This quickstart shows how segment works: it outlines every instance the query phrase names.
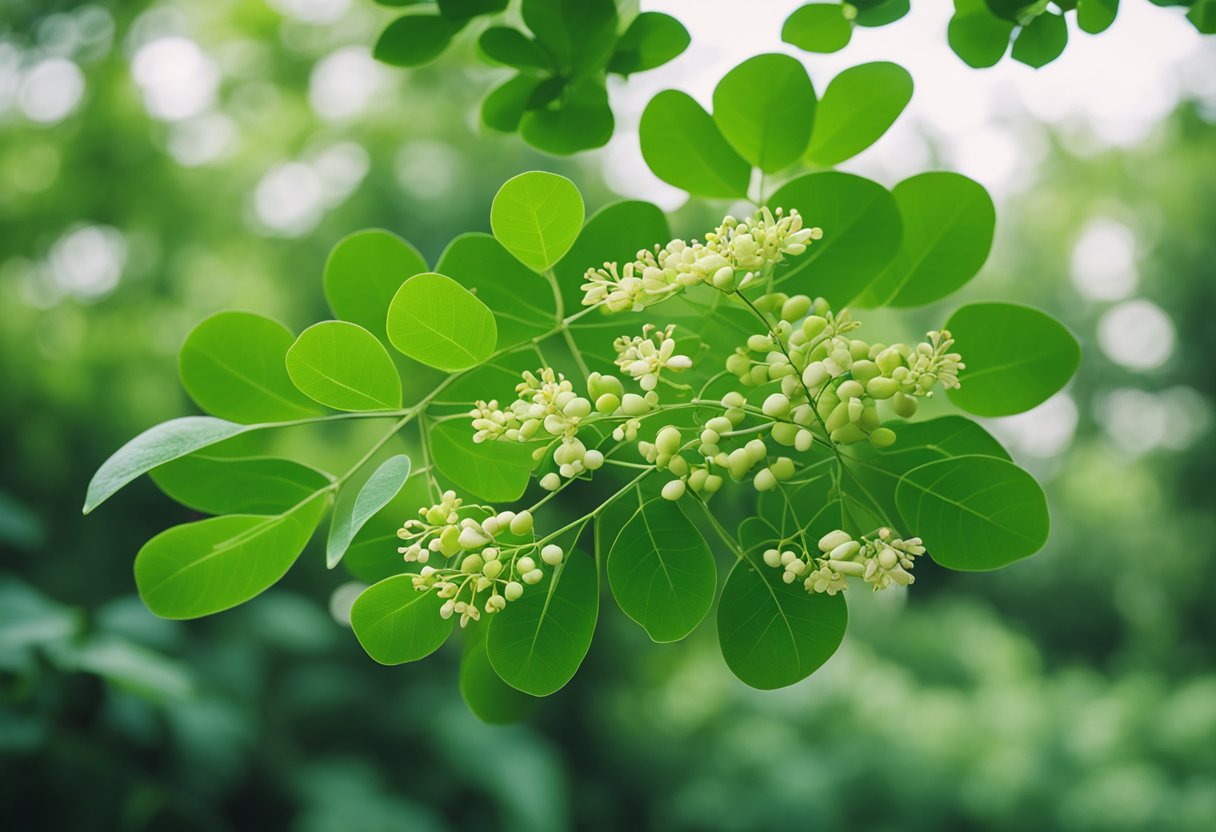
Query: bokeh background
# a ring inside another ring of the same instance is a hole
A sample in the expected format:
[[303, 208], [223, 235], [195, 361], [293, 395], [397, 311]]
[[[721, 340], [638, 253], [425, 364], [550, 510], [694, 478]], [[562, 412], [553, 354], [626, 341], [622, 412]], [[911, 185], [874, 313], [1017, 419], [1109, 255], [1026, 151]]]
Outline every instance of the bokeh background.
[[[881, 58], [906, 64], [918, 84], [913, 104], [892, 133], [847, 166], [890, 185], [921, 169], [954, 168], [983, 182], [998, 199], [998, 240], [989, 264], [963, 295], [1035, 303], [1068, 323], [1086, 350], [1076, 381], [1033, 412], [987, 424], [1046, 485], [1055, 522], [1046, 550], [996, 574], [966, 575], [927, 568], [911, 593], [851, 598], [853, 625], [839, 654], [810, 680], [776, 693], [747, 690], [722, 666], [711, 624], [681, 645], [658, 646], [607, 605], [588, 661], [574, 682], [523, 725], [497, 729], [476, 722], [456, 694], [456, 651], [393, 670], [368, 661], [342, 620], [352, 586], [309, 551], [281, 586], [240, 609], [191, 624], [155, 620], [135, 598], [130, 560], [144, 539], [187, 516], [143, 481], [85, 520], [78, 510], [91, 471], [125, 439], [156, 422], [192, 411], [176, 380], [175, 352], [188, 328], [214, 310], [243, 307], [279, 317], [296, 329], [325, 316], [319, 276], [329, 246], [349, 231], [373, 225], [397, 230], [433, 259], [454, 234], [487, 228], [489, 199], [507, 176], [537, 166], [574, 176], [593, 208], [623, 194], [659, 201], [689, 235], [722, 206], [692, 206], [646, 173], [636, 146], [636, 118], [654, 90], [677, 85], [704, 100], [724, 70], [755, 52], [780, 48], [779, 23], [796, 2], [644, 2], [679, 16], [693, 33], [694, 46], [672, 65], [612, 89], [619, 133], [608, 148], [570, 160], [551, 160], [477, 127], [476, 104], [498, 75], [476, 62], [467, 39], [435, 66], [407, 73], [374, 64], [368, 47], [392, 12], [364, 0], [109, 0], [0, 0], [0, 807], [11, 829], [567, 830], [572, 829], [1210, 830], [1216, 827], [1216, 635], [1213, 400], [1216, 395], [1216, 49], [1170, 11], [1129, 0], [1111, 32], [1072, 43], [1064, 57], [1038, 73], [1016, 64], [978, 73], [960, 64], [943, 43], [949, 3], [922, 3], [900, 24], [860, 33], [841, 54], [807, 60], [819, 90], [839, 67]], [[903, 320], [910, 329], [940, 322], [956, 298]]]

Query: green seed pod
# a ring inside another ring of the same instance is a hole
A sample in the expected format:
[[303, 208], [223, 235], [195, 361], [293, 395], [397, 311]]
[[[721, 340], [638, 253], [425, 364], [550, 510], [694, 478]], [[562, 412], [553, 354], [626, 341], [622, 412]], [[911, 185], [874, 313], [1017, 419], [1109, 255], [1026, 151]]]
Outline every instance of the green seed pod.
[[904, 365], [902, 357], [895, 348], [888, 348], [877, 355], [875, 362], [879, 367], [884, 375], [890, 376], [896, 368], [903, 367]]
[[773, 393], [766, 398], [762, 405], [762, 410], [765, 415], [774, 418], [784, 417], [790, 411], [790, 401], [786, 396], [780, 393]]
[[612, 393], [604, 393], [597, 398], [595, 404], [596, 411], [605, 415], [610, 415], [616, 412], [621, 405], [621, 401], [620, 397]]
[[673, 426], [669, 425], [662, 428], [656, 436], [655, 445], [660, 454], [673, 454], [677, 452], [681, 443], [681, 434], [679, 430]]
[[688, 485], [695, 491], [700, 493], [710, 473], [704, 468], [697, 468], [691, 472], [688, 478]]
[[723, 479], [720, 475], [711, 474], [706, 478], [703, 489], [705, 493], [710, 494], [716, 493], [721, 487], [723, 483]]
[[849, 349], [851, 357], [855, 360], [859, 360], [868, 359], [870, 347], [869, 343], [863, 340], [857, 339], [849, 341]]
[[687, 476], [689, 469], [689, 465], [686, 459], [681, 455], [678, 454], [671, 457], [667, 465], [667, 469], [676, 476], [682, 477]]
[[778, 457], [770, 467], [770, 469], [779, 482], [787, 480], [793, 476], [796, 470], [794, 462], [790, 457]]
[[802, 322], [801, 329], [807, 339], [813, 339], [822, 333], [827, 325], [826, 319], [817, 314], [806, 317]]
[[743, 379], [745, 383], [754, 386], [758, 386], [767, 383], [770, 379], [768, 365], [760, 364], [752, 367], [747, 376]]
[[831, 308], [830, 304], [824, 297], [816, 297], [811, 308], [815, 315], [822, 316], [826, 316]]
[[643, 397], [633, 393], [626, 393], [622, 399], [622, 408], [627, 416], [640, 416], [646, 414], [650, 408]]
[[766, 467], [758, 471], [753, 480], [753, 485], [756, 490], [762, 492], [771, 490], [775, 488], [777, 484], [777, 479], [771, 469]]
[[918, 405], [916, 399], [903, 393], [896, 393], [891, 399], [892, 408], [897, 415], [905, 419], [910, 418], [916, 413]]
[[898, 390], [898, 382], [890, 378], [879, 376], [869, 380], [866, 384], [866, 392], [873, 398], [877, 400], [883, 400], [891, 398]]
[[784, 422], [780, 422], [773, 425], [771, 432], [772, 439], [779, 444], [786, 446], [793, 446], [800, 429], [794, 424]]
[[754, 463], [750, 456], [745, 448], [738, 448], [730, 452], [728, 459], [727, 466], [730, 476], [737, 481], [741, 481], [752, 467]]
[[808, 451], [812, 448], [814, 441], [814, 436], [811, 431], [804, 429], [799, 429], [795, 438], [794, 445], [795, 449], [800, 452], [804, 452]]
[[724, 412], [724, 416], [730, 421], [733, 427], [737, 427], [745, 421], [747, 416], [746, 411], [740, 408], [730, 408]]
[[780, 316], [782, 320], [792, 323], [806, 315], [810, 310], [812, 303], [811, 297], [804, 295], [796, 295], [788, 298], [782, 305], [780, 311]]
[[680, 479], [668, 481], [661, 490], [661, 496], [665, 499], [672, 501], [678, 500], [685, 494], [686, 486], [685, 482]]
[[825, 364], [821, 361], [815, 361], [808, 365], [804, 371], [802, 376], [802, 380], [809, 390], [815, 391], [820, 387], [829, 379], [830, 375]]
[[719, 435], [730, 431], [734, 428], [732, 422], [724, 416], [717, 416], [708, 420], [705, 424], [706, 430], [713, 431]]
[[748, 349], [754, 352], [767, 353], [773, 349], [774, 345], [770, 336], [762, 334], [752, 334], [747, 340], [747, 345]]
[[879, 427], [871, 431], [869, 437], [872, 444], [878, 448], [884, 448], [889, 447], [895, 443], [897, 437], [894, 431], [886, 427]]
[[751, 361], [747, 356], [736, 352], [727, 357], [725, 364], [726, 371], [735, 376], [740, 377], [751, 371]]
[[867, 359], [855, 360], [851, 368], [852, 378], [865, 385], [872, 379], [881, 375], [881, 372], [876, 363]]
[[836, 389], [836, 395], [843, 401], [851, 399], [857, 399], [864, 395], [865, 389], [861, 383], [855, 380], [850, 379], [839, 384]]
[[745, 396], [737, 391], [730, 391], [723, 396], [721, 403], [725, 408], [742, 408], [746, 402]]
[[851, 540], [851, 536], [842, 530], [834, 530], [825, 535], [819, 540], [817, 545], [822, 552], [830, 552], [839, 546]]
[[744, 447], [753, 465], [758, 463], [766, 458], [768, 452], [765, 443], [759, 438], [748, 441]]
[[850, 424], [848, 402], [840, 402], [831, 412], [825, 420], [825, 427], [828, 432], [831, 433], [844, 426]]
[[511, 520], [509, 524], [509, 529], [512, 534], [517, 535], [524, 535], [531, 531], [533, 527], [533, 518], [529, 511], [525, 510], [516, 514]]
[[862, 441], [866, 439], [866, 435], [857, 425], [850, 423], [831, 432], [830, 435], [831, 440], [839, 444], [851, 444]]

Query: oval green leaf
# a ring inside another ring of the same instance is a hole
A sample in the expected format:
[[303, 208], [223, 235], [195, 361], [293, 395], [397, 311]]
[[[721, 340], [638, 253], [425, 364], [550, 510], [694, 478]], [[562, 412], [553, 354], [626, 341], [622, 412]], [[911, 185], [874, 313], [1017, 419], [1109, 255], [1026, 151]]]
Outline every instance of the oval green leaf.
[[518, 260], [536, 272], [543, 272], [561, 260], [578, 236], [584, 217], [584, 203], [577, 188], [568, 178], [541, 171], [531, 171], [516, 176], [504, 183], [494, 198], [491, 209], [491, 225], [494, 236]]
[[521, 0], [520, 9], [525, 24], [546, 49], [572, 77], [581, 78], [596, 68], [601, 68], [611, 52], [616, 39], [617, 10], [613, 0]]
[[948, 568], [966, 571], [993, 570], [1039, 551], [1047, 539], [1050, 521], [1045, 496], [1032, 476], [1011, 462], [991, 456], [954, 456], [928, 463], [906, 473], [900, 480], [896, 493], [898, 507], [912, 534], [920, 537], [934, 561]]
[[521, 598], [508, 604], [507, 608], [491, 618], [487, 642], [487, 651], [492, 667], [505, 682], [516, 689], [535, 696], [547, 696], [559, 690], [573, 677], [590, 647], [598, 614], [598, 576], [592, 557], [574, 550], [558, 567], [546, 571], [544, 580], [527, 588]]
[[629, 521], [624, 524], [611, 548], [607, 564], [607, 576], [617, 603], [628, 616], [642, 626], [653, 641], [661, 643], [681, 640], [691, 633], [710, 611], [716, 590], [716, 567], [712, 553], [700, 532], [687, 518], [676, 503], [660, 497], [641, 505]]
[[409, 14], [396, 19], [386, 27], [374, 46], [373, 55], [377, 60], [394, 66], [415, 67], [429, 63], [443, 53], [453, 37], [463, 27], [463, 21], [457, 21], [441, 15], [431, 14]]
[[890, 192], [876, 183], [858, 176], [834, 171], [806, 174], [784, 185], [769, 200], [769, 205], [798, 210], [803, 215], [806, 225], [822, 227], [824, 237], [808, 248], [807, 252], [793, 261], [793, 265], [777, 275], [777, 282], [792, 290], [824, 296], [834, 307], [844, 306], [863, 293], [897, 255], [902, 240], [902, 224], [898, 208]]
[[151, 471], [152, 480], [170, 498], [196, 511], [214, 515], [227, 514], [276, 514], [287, 510], [330, 483], [330, 477], [321, 471], [288, 459], [261, 456], [255, 457], [237, 457], [194, 453], [159, 466]]
[[355, 536], [365, 524], [394, 498], [404, 485], [410, 474], [411, 462], [408, 456], [402, 454], [391, 457], [384, 462], [372, 473], [359, 490], [352, 506], [340, 499], [335, 511], [327, 540], [327, 567], [332, 569], [340, 562]]
[[686, 50], [690, 42], [690, 37], [686, 28], [675, 18], [659, 12], [642, 12], [636, 16], [626, 31], [618, 40], [607, 68], [609, 72], [626, 75], [656, 68], [672, 60]]
[[493, 26], [484, 31], [478, 41], [479, 48], [485, 57], [492, 61], [515, 68], [525, 68], [542, 69], [550, 67], [552, 63], [538, 42], [517, 29], [505, 26]]
[[145, 431], [126, 443], [101, 465], [89, 483], [83, 510], [87, 514], [132, 480], [158, 466], [247, 431], [253, 428], [210, 417], [184, 417], [157, 425]]
[[488, 629], [488, 622], [478, 625], [471, 626], [465, 630], [466, 635], [459, 669], [459, 686], [462, 697], [471, 711], [482, 721], [494, 725], [504, 725], [519, 722], [536, 710], [540, 700], [507, 685], [494, 670], [488, 659], [486, 644]]
[[437, 273], [424, 273], [408, 279], [395, 294], [389, 307], [387, 325], [388, 337], [393, 346], [407, 356], [429, 366], [448, 372], [454, 372], [478, 365], [493, 353], [497, 338], [497, 330], [493, 314], [483, 302], [453, 279]]
[[728, 72], [716, 86], [713, 96], [713, 119], [722, 135], [745, 160], [767, 172], [778, 171], [798, 160], [808, 147], [816, 117], [816, 96], [810, 78], [801, 63], [790, 56], [778, 54], [762, 54], [746, 60]]
[[983, 0], [955, 0], [956, 10], [948, 25], [947, 39], [951, 48], [965, 63], [974, 68], [986, 68], [997, 64], [1008, 49], [1015, 24], [991, 13]]
[[965, 285], [981, 269], [990, 251], [995, 227], [995, 208], [987, 191], [977, 182], [959, 174], [948, 172], [934, 172], [914, 176], [896, 185], [892, 192], [902, 218], [903, 240], [897, 257], [883, 274], [869, 289], [864, 297], [865, 305], [907, 307], [923, 305], [945, 297]]
[[606, 89], [601, 80], [589, 79], [579, 85], [568, 88], [560, 101], [525, 112], [521, 119], [519, 128], [521, 137], [530, 145], [547, 153], [564, 156], [605, 145], [611, 138], [615, 124]]
[[318, 403], [337, 410], [356, 412], [398, 409], [402, 403], [401, 379], [386, 349], [369, 331], [355, 324], [341, 321], [328, 321], [313, 325], [300, 334], [286, 354], [286, 367], [290, 378], [299, 390]]
[[1066, 21], [1062, 15], [1046, 11], [1036, 16], [1030, 24], [1021, 28], [1014, 41], [1011, 53], [1013, 59], [1037, 69], [1053, 61], [1062, 54], [1067, 45], [1068, 31]]
[[490, 92], [483, 101], [481, 111], [482, 122], [490, 129], [506, 133], [512, 133], [518, 130], [522, 118], [530, 100], [541, 82], [522, 73], [509, 79]]
[[445, 642], [453, 628], [454, 620], [440, 617], [440, 608], [444, 602], [434, 589], [420, 591], [413, 588], [413, 574], [402, 574], [387, 578], [367, 588], [355, 601], [351, 610], [351, 626], [362, 647], [373, 660], [384, 665], [396, 665], [419, 660], [431, 654]]
[[146, 606], [157, 616], [174, 619], [196, 618], [225, 610], [250, 600], [277, 582], [294, 563], [310, 538], [327, 506], [324, 493], [319, 492], [280, 515], [228, 515], [173, 527], [155, 536], [141, 548], [135, 559], [134, 570], [138, 591]]
[[952, 315], [945, 327], [956, 341], [954, 349], [960, 353], [967, 367], [958, 375], [962, 387], [948, 391], [950, 400], [965, 411], [982, 416], [1006, 416], [1032, 409], [1061, 389], [1077, 370], [1080, 360], [1080, 348], [1075, 336], [1054, 318], [1032, 307], [1005, 303], [977, 303], [963, 306]]
[[794, 11], [785, 21], [781, 34], [782, 40], [805, 51], [817, 53], [833, 53], [843, 48], [850, 42], [852, 31], [852, 23], [844, 15], [842, 3], [815, 3], [802, 6]]
[[872, 145], [888, 130], [910, 101], [913, 91], [913, 82], [909, 73], [898, 65], [887, 62], [873, 62], [844, 70], [830, 82], [821, 101], [807, 155], [812, 162], [822, 166], [833, 166], [853, 157]]
[[746, 198], [751, 174], [750, 164], [737, 153], [722, 135], [712, 117], [693, 99], [685, 93], [667, 89], [652, 98], [641, 116], [639, 131], [642, 154], [651, 171], [661, 180], [697, 196], [713, 198]]
[[330, 308], [336, 317], [358, 324], [382, 339], [386, 339], [385, 321], [390, 302], [403, 283], [410, 277], [428, 270], [425, 259], [411, 244], [391, 232], [380, 229], [367, 229], [350, 234], [338, 242], [330, 252], [324, 270], [324, 291]]
[[1078, 28], [1090, 34], [1098, 34], [1106, 30], [1115, 21], [1119, 6], [1119, 0], [1077, 0], [1076, 7]]
[[511, 502], [520, 498], [526, 490], [534, 463], [532, 456], [533, 445], [506, 441], [475, 443], [471, 440], [473, 432], [468, 421], [463, 419], [436, 423], [429, 431], [432, 453], [435, 465], [439, 472], [457, 486], [489, 502]]
[[748, 554], [733, 568], [722, 590], [717, 618], [720, 649], [727, 665], [740, 680], [754, 688], [769, 690], [791, 685], [807, 677], [826, 662], [839, 647], [846, 629], [848, 616], [843, 595], [810, 594], [799, 583], [785, 584], [781, 578], [781, 570], [768, 567], [761, 560], [760, 553], [778, 540], [775, 530], [759, 518], [748, 518], [740, 528], [741, 541]]
[[187, 335], [179, 354], [179, 374], [187, 393], [202, 409], [222, 419], [245, 423], [283, 421], [319, 415], [322, 411], [293, 385], [285, 367], [285, 356], [294, 339], [287, 327], [272, 319], [249, 312], [222, 312], [204, 319]]

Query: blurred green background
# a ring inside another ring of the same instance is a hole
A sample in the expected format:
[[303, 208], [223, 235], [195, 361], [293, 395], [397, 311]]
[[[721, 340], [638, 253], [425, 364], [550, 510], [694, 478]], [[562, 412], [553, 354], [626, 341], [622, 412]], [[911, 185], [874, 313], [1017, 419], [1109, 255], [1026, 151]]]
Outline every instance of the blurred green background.
[[[402, 233], [432, 259], [457, 232], [487, 229], [488, 203], [504, 178], [535, 166], [574, 176], [594, 209], [625, 189], [614, 148], [569, 162], [535, 156], [514, 137], [485, 136], [476, 126], [476, 104], [496, 76], [472, 62], [467, 42], [436, 66], [406, 74], [373, 64], [367, 48], [391, 13], [364, 0], [67, 3], [63, 0], [0, 0], [0, 807], [10, 829], [560, 830], [942, 829], [1209, 830], [1216, 825], [1216, 612], [1207, 585], [1216, 562], [1212, 356], [1216, 351], [1216, 88], [1174, 90], [1177, 105], [1132, 141], [1101, 142], [1078, 126], [1049, 126], [1018, 105], [999, 112], [1020, 159], [1015, 186], [1000, 189], [997, 249], [966, 295], [1021, 301], [1045, 308], [1075, 330], [1087, 351], [1075, 383], [1033, 413], [989, 425], [1047, 486], [1055, 523], [1047, 550], [999, 573], [967, 575], [926, 567], [910, 593], [850, 598], [854, 627], [828, 667], [794, 688], [768, 693], [746, 689], [722, 666], [711, 625], [680, 645], [657, 646], [609, 605], [584, 670], [524, 726], [484, 727], [467, 712], [457, 692], [455, 649], [417, 665], [386, 669], [369, 661], [341, 620], [351, 589], [310, 550], [281, 586], [240, 609], [190, 624], [155, 620], [135, 597], [130, 561], [144, 539], [190, 516], [142, 480], [87, 520], [78, 511], [91, 471], [130, 435], [193, 408], [176, 383], [175, 349], [194, 322], [217, 309], [246, 308], [279, 317], [296, 329], [326, 316], [319, 278], [328, 248], [348, 231], [375, 225]], [[908, 126], [926, 167], [951, 163], [941, 132], [922, 120]], [[691, 233], [718, 209], [692, 205], [676, 213], [675, 226]], [[954, 301], [912, 314], [909, 329], [938, 322]]]

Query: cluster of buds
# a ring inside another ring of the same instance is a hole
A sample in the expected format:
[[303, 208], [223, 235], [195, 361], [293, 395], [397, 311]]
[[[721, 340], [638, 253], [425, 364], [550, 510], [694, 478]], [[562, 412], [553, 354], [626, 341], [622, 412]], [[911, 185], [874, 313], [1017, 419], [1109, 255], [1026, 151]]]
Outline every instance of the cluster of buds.
[[780, 208], [774, 213], [765, 208], [743, 221], [728, 215], [717, 228], [706, 235], [705, 242], [673, 240], [663, 247], [639, 251], [635, 260], [620, 267], [612, 261], [600, 268], [588, 270], [585, 276], [583, 306], [603, 305], [607, 312], [638, 311], [690, 286], [707, 283], [724, 292], [731, 292], [748, 285], [761, 273], [774, 267], [786, 257], [803, 254], [811, 241], [823, 238], [819, 228], [804, 228], [801, 215], [794, 209], [786, 215]]
[[543, 565], [556, 566], [564, 560], [565, 552], [555, 544], [538, 545], [532, 536], [533, 520], [529, 511], [503, 511], [478, 520], [470, 514], [485, 514], [484, 507], [465, 507], [453, 491], [446, 491], [437, 504], [419, 510], [420, 520], [408, 520], [398, 532], [398, 537], [409, 543], [398, 550], [406, 561], [425, 564], [413, 578], [413, 587], [420, 591], [434, 591], [444, 601], [439, 614], [446, 619], [458, 614], [461, 627], [479, 619], [483, 611], [488, 614], [499, 612], [522, 595], [526, 586], [538, 583], [544, 579]]
[[877, 402], [887, 401], [894, 415], [907, 419], [916, 412], [918, 398], [931, 396], [938, 383], [946, 389], [959, 387], [958, 372], [965, 367], [959, 354], [950, 350], [954, 343], [948, 331], [929, 331], [927, 341], [916, 345], [871, 343], [851, 336], [860, 324], [845, 310], [835, 314], [822, 297], [813, 301], [803, 294], [791, 297], [778, 293], [758, 299], [756, 306], [776, 318], [772, 333], [755, 334], [726, 361], [726, 369], [748, 387], [779, 380], [782, 389], [765, 400], [764, 413], [779, 418], [789, 416], [790, 425], [774, 432], [774, 437], [786, 445], [807, 444], [810, 438], [799, 439], [799, 432], [818, 420], [835, 443], [846, 444], [867, 440], [883, 448], [895, 442], [895, 433], [882, 425]]
[[891, 529], [883, 527], [874, 538], [863, 536], [857, 539], [842, 530], [833, 530], [817, 541], [820, 555], [770, 548], [763, 553], [763, 560], [769, 567], [781, 569], [784, 582], [788, 584], [800, 579], [807, 592], [833, 595], [846, 589], [850, 577], [861, 579], [877, 591], [894, 585], [907, 586], [915, 582], [911, 571], [915, 558], [926, 552], [920, 538], [902, 539], [895, 537]]
[[621, 336], [614, 341], [614, 348], [618, 356], [613, 362], [639, 384], [643, 391], [650, 392], [656, 389], [663, 369], [667, 369], [678, 372], [689, 369], [693, 363], [689, 356], [675, 353], [676, 343], [673, 337], [674, 325], [669, 325], [661, 330], [650, 324], [645, 324], [641, 336]]

